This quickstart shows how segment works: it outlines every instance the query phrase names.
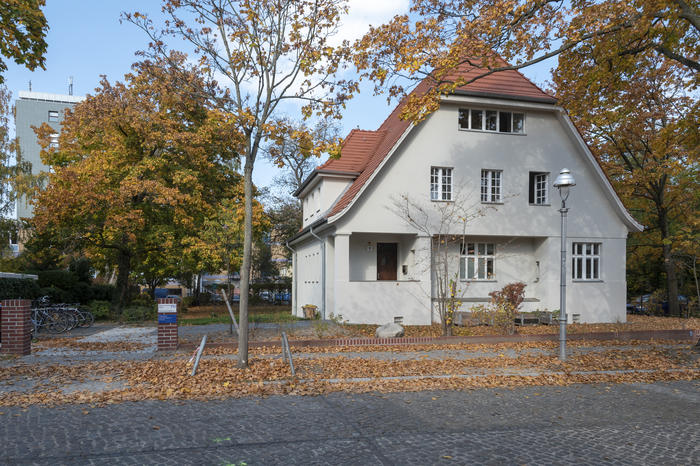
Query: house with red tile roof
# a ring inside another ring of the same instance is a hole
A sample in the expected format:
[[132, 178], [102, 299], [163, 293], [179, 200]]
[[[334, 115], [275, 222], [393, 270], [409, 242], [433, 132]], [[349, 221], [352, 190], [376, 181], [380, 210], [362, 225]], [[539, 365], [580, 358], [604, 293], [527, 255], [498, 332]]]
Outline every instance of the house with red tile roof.
[[[329, 159], [311, 174], [296, 193], [303, 205], [303, 229], [287, 243], [293, 251], [293, 314], [303, 316], [303, 305], [316, 305], [323, 317], [338, 316], [352, 323], [382, 324], [390, 322], [426, 325], [440, 320], [436, 312], [436, 238], [449, 234], [453, 240], [449, 252], [449, 274], [455, 278], [462, 312], [489, 301], [489, 293], [517, 281], [526, 283], [523, 311], [559, 309], [560, 261], [560, 197], [552, 183], [562, 168], [570, 169], [577, 182], [568, 199], [567, 306], [569, 321], [594, 322], [624, 321], [626, 296], [625, 260], [627, 233], [643, 229], [625, 208], [591, 152], [556, 99], [533, 84], [518, 71], [500, 71], [461, 87], [442, 99], [439, 108], [418, 125], [401, 118], [401, 102], [377, 130], [352, 130], [345, 139], [338, 159]], [[444, 222], [445, 211], [460, 212], [460, 222]], [[466, 66], [458, 71], [467, 77], [481, 71]], [[430, 85], [426, 79], [413, 92], [423, 92]]]

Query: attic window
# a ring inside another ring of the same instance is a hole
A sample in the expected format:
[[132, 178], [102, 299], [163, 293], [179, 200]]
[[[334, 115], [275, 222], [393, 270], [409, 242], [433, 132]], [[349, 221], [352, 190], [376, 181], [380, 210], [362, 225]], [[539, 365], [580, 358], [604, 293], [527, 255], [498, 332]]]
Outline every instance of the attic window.
[[524, 134], [524, 121], [525, 117], [524, 113], [520, 113], [487, 109], [459, 109], [459, 128], [463, 130], [469, 130], [520, 134]]

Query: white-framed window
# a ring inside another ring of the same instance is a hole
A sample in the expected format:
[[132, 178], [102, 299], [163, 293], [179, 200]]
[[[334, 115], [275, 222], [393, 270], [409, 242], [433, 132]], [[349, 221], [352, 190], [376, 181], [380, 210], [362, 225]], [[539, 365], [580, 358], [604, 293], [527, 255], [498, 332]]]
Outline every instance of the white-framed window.
[[432, 201], [452, 201], [452, 168], [442, 167], [431, 167], [430, 184], [430, 197]]
[[58, 133], [54, 133], [49, 136], [49, 147], [52, 148], [56, 148], [56, 150], [59, 146], [59, 135]]
[[49, 110], [48, 113], [48, 121], [51, 122], [58, 122], [59, 118], [59, 112], [55, 110]]
[[572, 243], [572, 244], [572, 278], [575, 280], [600, 280], [601, 243]]
[[461, 245], [459, 271], [461, 280], [495, 280], [495, 243], [467, 242], [463, 242]]
[[543, 172], [529, 172], [529, 203], [535, 205], [549, 205], [549, 173]]
[[525, 113], [502, 111], [491, 109], [459, 109], [459, 128], [465, 130], [487, 131], [505, 133], [524, 134], [524, 127]]
[[481, 170], [481, 201], [485, 203], [500, 203], [502, 200], [502, 170]]

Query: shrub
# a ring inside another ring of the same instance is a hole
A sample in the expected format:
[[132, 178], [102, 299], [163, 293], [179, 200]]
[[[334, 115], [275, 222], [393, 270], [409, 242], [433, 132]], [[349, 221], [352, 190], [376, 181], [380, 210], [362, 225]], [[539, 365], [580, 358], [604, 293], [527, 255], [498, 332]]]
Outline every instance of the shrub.
[[52, 286], [48, 287], [42, 287], [40, 290], [40, 296], [48, 296], [51, 303], [70, 303], [73, 301], [72, 296], [70, 293], [62, 289]]
[[71, 302], [78, 302], [82, 304], [87, 304], [94, 299], [93, 294], [93, 290], [92, 286], [88, 283], [84, 282], [77, 282], [73, 290]]
[[519, 310], [524, 299], [524, 290], [526, 285], [520, 282], [508, 284], [498, 291], [494, 291], [490, 293], [491, 301], [488, 305], [478, 305], [471, 307], [472, 317], [478, 321], [480, 325], [490, 325], [498, 327], [508, 334], [513, 334], [515, 331], [515, 317]]
[[180, 308], [180, 312], [185, 313], [187, 313], [188, 309], [192, 305], [194, 301], [194, 297], [192, 296], [187, 296], [182, 298]]
[[500, 291], [494, 291], [488, 294], [491, 298], [491, 307], [494, 311], [494, 325], [500, 328], [510, 335], [515, 332], [515, 316], [520, 308], [524, 299], [524, 290], [526, 286], [523, 282], [515, 282], [504, 286]]
[[109, 301], [99, 300], [94, 300], [89, 303], [89, 309], [95, 318], [95, 320], [99, 320], [108, 319], [111, 317], [111, 304]]
[[34, 299], [40, 296], [40, 287], [36, 280], [31, 279], [9, 278], [0, 278], [0, 299]]
[[137, 296], [131, 300], [130, 304], [131, 306], [150, 307], [154, 307], [155, 302], [149, 294], [143, 293]]
[[140, 322], [148, 320], [153, 320], [156, 316], [156, 311], [154, 306], [147, 307], [143, 306], [137, 306], [131, 305], [124, 308], [121, 315], [121, 320], [129, 322]]
[[49, 270], [38, 272], [38, 278], [39, 286], [43, 288], [53, 287], [72, 292], [73, 288], [77, 285], [78, 279], [76, 275], [69, 271], [65, 270]]
[[91, 288], [93, 300], [104, 301], [112, 301], [114, 295], [115, 287], [116, 286], [104, 284], [93, 284]]

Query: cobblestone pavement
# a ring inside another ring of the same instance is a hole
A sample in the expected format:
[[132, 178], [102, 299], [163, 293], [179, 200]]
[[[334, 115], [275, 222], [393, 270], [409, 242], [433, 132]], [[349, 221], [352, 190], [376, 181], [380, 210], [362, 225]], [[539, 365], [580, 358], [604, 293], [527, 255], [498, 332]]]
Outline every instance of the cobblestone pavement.
[[362, 395], [336, 394], [320, 397], [288, 397], [252, 398], [205, 402], [138, 402], [96, 407], [77, 405], [55, 408], [34, 406], [28, 408], [0, 407], [0, 463], [19, 464], [247, 464], [389, 464], [675, 464], [700, 464], [700, 384], [696, 382], [617, 385], [578, 385], [567, 387], [538, 387]]

